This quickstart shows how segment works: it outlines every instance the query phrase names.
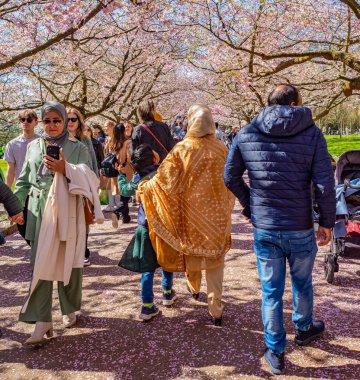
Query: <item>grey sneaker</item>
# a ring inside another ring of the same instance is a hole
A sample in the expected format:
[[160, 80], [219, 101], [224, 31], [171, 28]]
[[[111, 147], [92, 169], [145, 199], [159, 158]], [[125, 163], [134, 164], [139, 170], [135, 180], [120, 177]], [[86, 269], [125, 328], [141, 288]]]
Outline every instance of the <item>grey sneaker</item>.
[[109, 206], [109, 205], [105, 207], [101, 210], [104, 212], [112, 212], [114, 211], [114, 207], [113, 206]]
[[284, 357], [284, 353], [276, 353], [267, 348], [264, 353], [264, 357], [269, 366], [273, 374], [279, 375], [283, 373], [285, 365]]

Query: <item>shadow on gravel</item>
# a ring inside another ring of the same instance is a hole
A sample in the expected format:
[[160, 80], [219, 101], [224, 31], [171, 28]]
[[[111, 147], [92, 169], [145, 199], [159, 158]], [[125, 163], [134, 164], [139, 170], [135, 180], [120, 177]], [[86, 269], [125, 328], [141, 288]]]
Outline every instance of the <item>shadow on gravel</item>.
[[[92, 266], [84, 268], [83, 308], [77, 325], [70, 329], [63, 329], [60, 323], [59, 309], [54, 308], [55, 329], [57, 336], [42, 346], [34, 349], [24, 347], [20, 344], [29, 336], [30, 327], [15, 322], [30, 278], [29, 251], [17, 236], [10, 238], [11, 242], [1, 254], [0, 283], [1, 320], [3, 336], [0, 342], [0, 378], [15, 378], [16, 365], [23, 365], [28, 369], [42, 370], [40, 379], [56, 378], [72, 378], [65, 371], [69, 371], [84, 379], [132, 380], [199, 379], [203, 380], [249, 378], [269, 379], [271, 375], [261, 359], [264, 350], [261, 316], [261, 293], [253, 250], [252, 229], [235, 210], [233, 230], [233, 247], [226, 257], [223, 328], [213, 327], [208, 321], [206, 294], [201, 293], [199, 302], [192, 300], [187, 291], [183, 274], [175, 274], [173, 283], [179, 298], [173, 308], [166, 308], [160, 305], [161, 314], [148, 323], [141, 322], [137, 319], [140, 303], [140, 275], [123, 270], [117, 264], [131, 237], [135, 224], [123, 226], [115, 232], [109, 224], [91, 232], [89, 242]], [[318, 255], [314, 272], [315, 290], [315, 317], [324, 318], [327, 329], [323, 337], [305, 348], [297, 347], [293, 342], [294, 327], [291, 321], [292, 302], [288, 280], [284, 300], [284, 321], [289, 341], [286, 353], [286, 376], [293, 379], [308, 378], [359, 380], [360, 376], [360, 361], [358, 345], [360, 341], [359, 302], [360, 276], [356, 269], [360, 262], [350, 257], [340, 258], [340, 272], [335, 275], [335, 285], [329, 285], [323, 279], [323, 252]], [[161, 300], [160, 269], [156, 274], [154, 290], [157, 304]], [[37, 378], [30, 370], [27, 378]]]
[[[185, 312], [189, 305], [182, 295], [179, 305], [184, 311], [180, 316], [171, 317], [161, 314], [150, 322], [142, 323], [130, 317], [126, 319], [118, 318], [98, 318], [88, 315], [82, 315], [75, 330], [56, 330], [58, 335], [43, 346], [36, 349], [15, 346], [10, 349], [2, 350], [0, 363], [17, 363], [17, 357], [21, 357], [20, 363], [24, 363], [28, 368], [58, 371], [91, 371], [95, 373], [111, 372], [119, 379], [148, 379], [149, 368], [156, 375], [156, 379], [170, 379], [180, 377], [202, 379], [214, 379], [213, 371], [220, 366], [227, 375], [256, 376], [267, 379], [270, 373], [261, 366], [261, 357], [263, 349], [261, 323], [258, 312], [260, 304], [256, 301], [237, 305], [227, 301], [223, 328], [218, 328], [207, 324], [207, 315], [205, 306], [200, 304]], [[354, 379], [360, 368], [359, 364], [316, 368], [309, 363], [306, 368], [287, 362], [286, 374], [299, 377], [328, 379], [337, 378], [340, 372], [343, 379]], [[341, 355], [354, 360], [358, 360], [358, 352], [330, 343], [326, 334], [323, 339], [313, 343], [312, 347], [327, 351], [329, 355]], [[8, 329], [3, 329], [6, 338], [19, 343], [26, 339], [27, 335]], [[286, 353], [289, 357], [295, 348], [291, 342]], [[301, 352], [302, 348], [295, 349]], [[317, 360], [315, 355], [312, 360]]]

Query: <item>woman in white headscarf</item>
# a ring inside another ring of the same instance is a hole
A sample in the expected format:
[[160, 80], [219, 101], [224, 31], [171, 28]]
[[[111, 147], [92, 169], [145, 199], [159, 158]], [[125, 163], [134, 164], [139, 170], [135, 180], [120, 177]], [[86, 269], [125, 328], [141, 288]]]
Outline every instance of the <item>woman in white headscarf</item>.
[[200, 291], [201, 281], [201, 270], [206, 269], [207, 291], [209, 312], [215, 325], [221, 325], [223, 306], [221, 302], [224, 264], [224, 256], [231, 246], [231, 214], [234, 204], [234, 197], [225, 186], [223, 178], [223, 172], [227, 154], [227, 149], [224, 144], [217, 140], [215, 136], [215, 126], [210, 109], [203, 105], [194, 105], [188, 111], [188, 132], [184, 140], [178, 143], [167, 156], [152, 179], [139, 186], [139, 192], [147, 217], [151, 241], [156, 252], [159, 265], [166, 271], [186, 271], [187, 285], [193, 297], [197, 299]]
[[[65, 176], [67, 164], [85, 164], [89, 166], [88, 153], [87, 148], [76, 139], [70, 139], [67, 127], [67, 114], [64, 106], [57, 102], [46, 102], [42, 108], [41, 114], [44, 131], [43, 135], [29, 144], [23, 169], [16, 183], [14, 193], [19, 199], [23, 207], [28, 197], [28, 208], [25, 238], [30, 241], [31, 249], [31, 260], [35, 273], [37, 268], [50, 272], [47, 277], [51, 278], [52, 274], [56, 272], [55, 268], [47, 268], [48, 263], [39, 263], [37, 257], [43, 248], [39, 242], [39, 236], [43, 227], [42, 223], [50, 189], [56, 177], [56, 173], [60, 173]], [[44, 341], [44, 334], [51, 338], [53, 331], [51, 311], [52, 307], [52, 295], [53, 281], [39, 279], [37, 283], [35, 289], [31, 289], [25, 304], [20, 313], [19, 320], [27, 323], [36, 324], [34, 332], [24, 344], [37, 344]], [[75, 264], [70, 262], [69, 284], [59, 281], [58, 286], [59, 299], [65, 327], [70, 327], [76, 323], [75, 311], [80, 310], [83, 264], [83, 257]], [[48, 145], [56, 145], [61, 149], [60, 160], [46, 154]], [[82, 240], [78, 245], [85, 245], [85, 231]], [[61, 248], [66, 242], [60, 241], [59, 246], [59, 253]], [[65, 261], [59, 258], [59, 262]]]

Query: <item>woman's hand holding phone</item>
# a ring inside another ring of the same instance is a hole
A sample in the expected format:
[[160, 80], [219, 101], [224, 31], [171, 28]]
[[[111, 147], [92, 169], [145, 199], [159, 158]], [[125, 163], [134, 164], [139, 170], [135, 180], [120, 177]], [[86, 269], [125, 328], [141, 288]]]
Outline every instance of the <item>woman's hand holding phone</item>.
[[59, 155], [59, 159], [57, 159], [47, 154], [44, 156], [43, 160], [46, 167], [50, 170], [54, 172], [58, 172], [64, 175], [66, 174], [65, 167], [65, 159], [61, 149], [60, 148]]

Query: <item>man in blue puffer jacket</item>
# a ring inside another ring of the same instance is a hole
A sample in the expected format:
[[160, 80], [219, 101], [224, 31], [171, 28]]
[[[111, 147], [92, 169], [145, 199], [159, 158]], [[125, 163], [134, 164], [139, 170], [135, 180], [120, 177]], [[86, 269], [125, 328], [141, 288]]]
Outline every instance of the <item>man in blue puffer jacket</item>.
[[[293, 296], [293, 313], [292, 318], [296, 328], [295, 342], [300, 345], [305, 345], [321, 335], [325, 327], [323, 322], [313, 320], [313, 297], [312, 274], [317, 248], [313, 226], [312, 209], [311, 181], [315, 189], [315, 196], [320, 212], [319, 229], [317, 235], [319, 247], [326, 244], [331, 240], [331, 230], [335, 222], [335, 201], [334, 178], [325, 138], [319, 128], [315, 126], [310, 109], [303, 107], [300, 93], [293, 85], [284, 84], [279, 86], [269, 95], [268, 104], [252, 122], [241, 130], [233, 141], [227, 160], [224, 176], [226, 185], [239, 200], [243, 208], [243, 213], [254, 226], [254, 248], [262, 290], [262, 314], [264, 326], [266, 350], [264, 355], [272, 371], [277, 374], [282, 373], [284, 366], [284, 353], [286, 345], [286, 334], [283, 324], [283, 304], [282, 299], [285, 286], [286, 266], [286, 258], [289, 262]], [[247, 169], [250, 187], [245, 183], [242, 176]]]

